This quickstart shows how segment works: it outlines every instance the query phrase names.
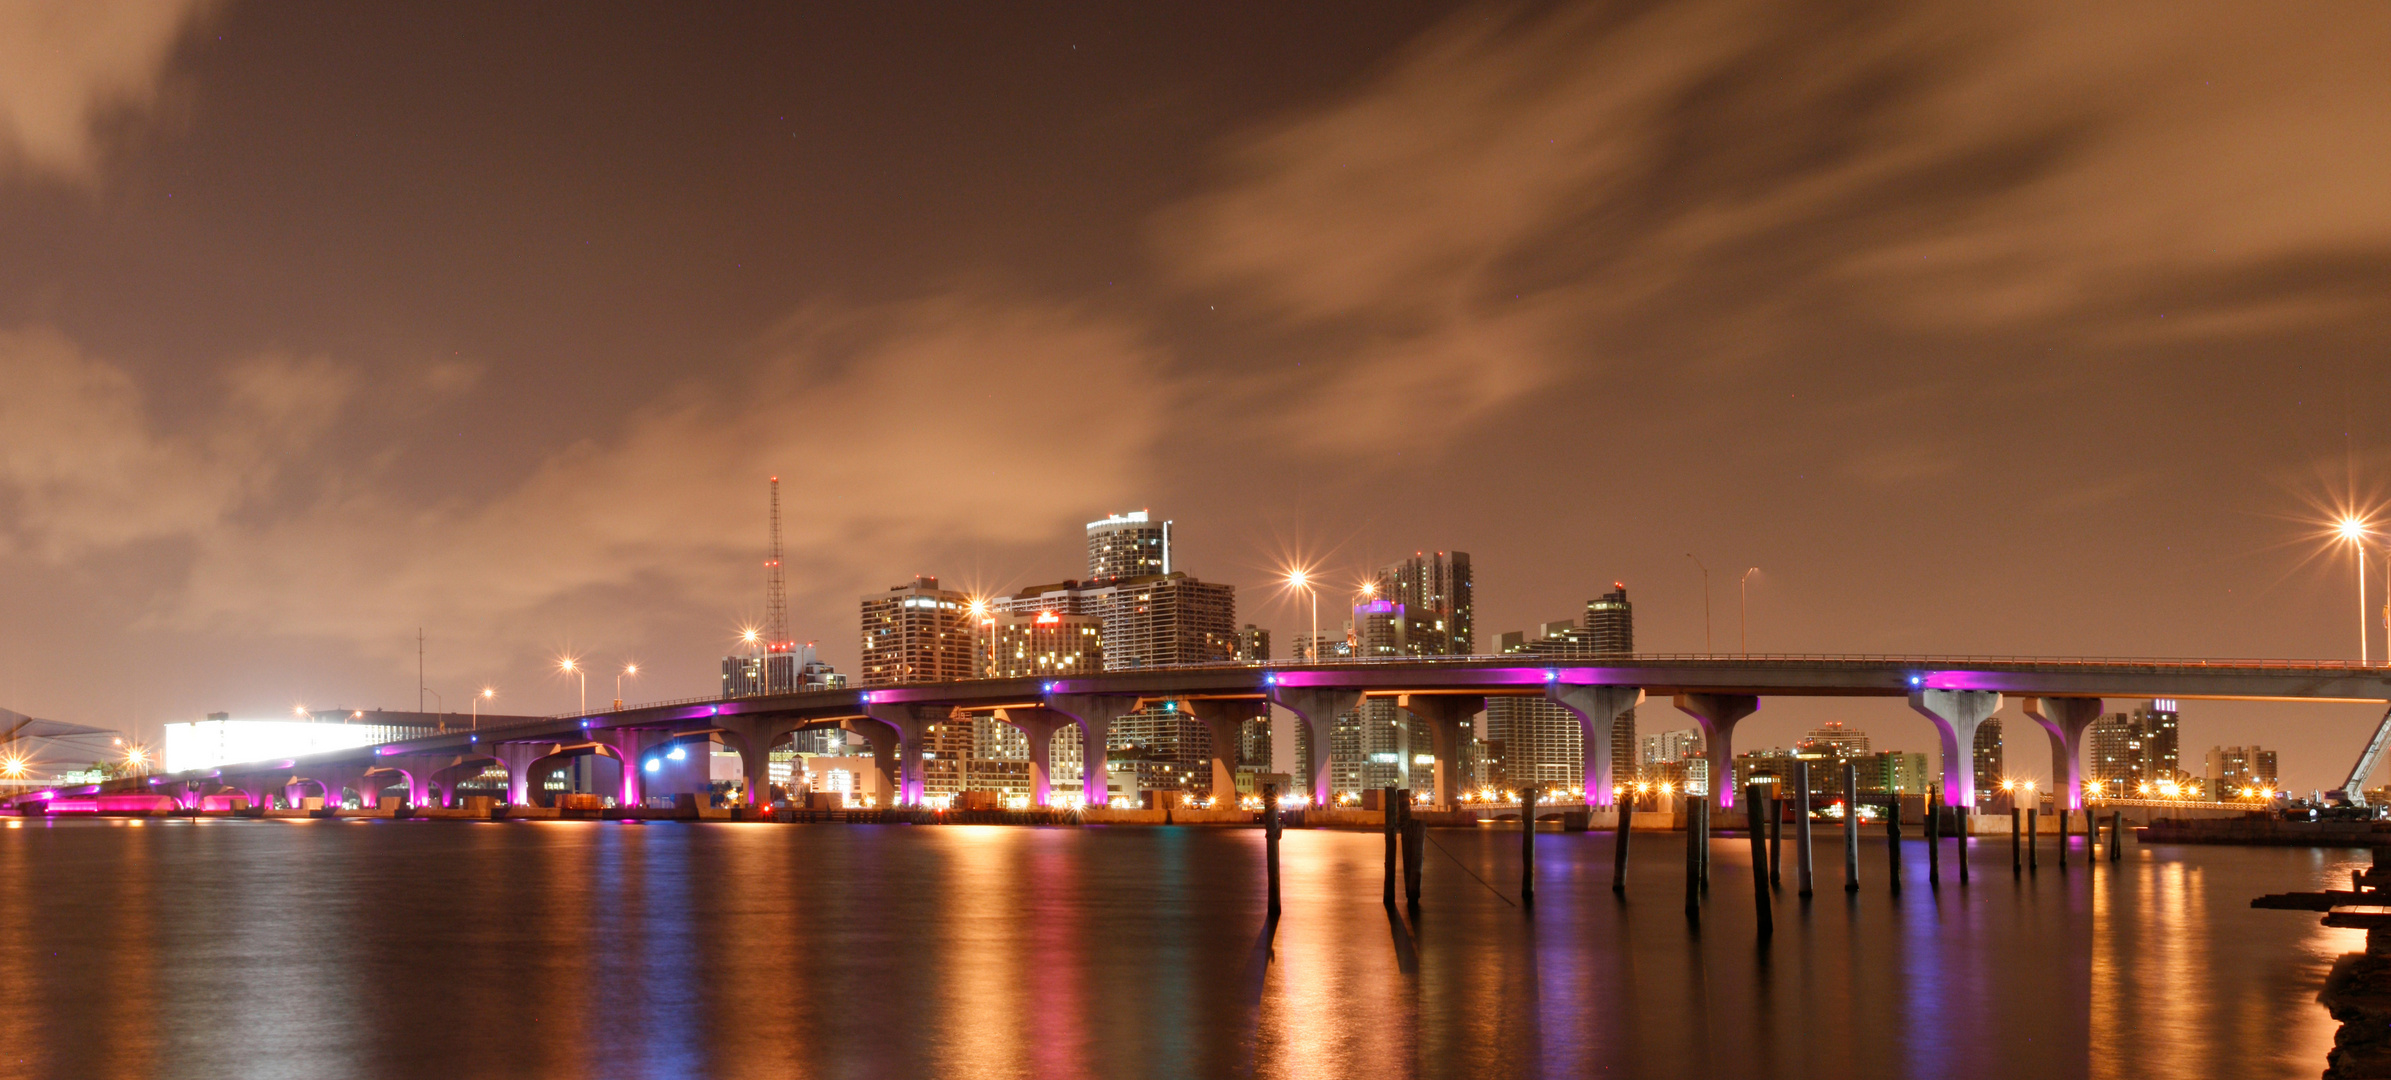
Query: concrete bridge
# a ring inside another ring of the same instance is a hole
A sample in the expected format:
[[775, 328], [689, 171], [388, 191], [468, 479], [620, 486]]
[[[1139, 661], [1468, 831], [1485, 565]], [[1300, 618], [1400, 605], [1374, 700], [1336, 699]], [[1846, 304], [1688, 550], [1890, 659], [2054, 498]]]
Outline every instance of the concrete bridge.
[[[1643, 656], [1597, 658], [1456, 657], [1313, 664], [1262, 664], [1164, 668], [1061, 679], [995, 679], [659, 703], [610, 712], [519, 720], [348, 751], [30, 793], [2, 801], [159, 792], [194, 807], [206, 796], [238, 793], [263, 806], [269, 794], [320, 791], [331, 805], [350, 789], [366, 800], [402, 784], [413, 806], [451, 805], [461, 784], [497, 765], [507, 772], [509, 802], [529, 805], [540, 799], [543, 778], [586, 754], [621, 762], [621, 806], [644, 804], [647, 764], [681, 744], [718, 741], [741, 757], [746, 797], [752, 806], [769, 803], [768, 754], [800, 730], [837, 727], [867, 738], [891, 798], [909, 806], [923, 798], [923, 750], [931, 726], [964, 714], [995, 715], [1028, 736], [1034, 801], [1049, 804], [1051, 736], [1066, 725], [1081, 733], [1083, 801], [1100, 805], [1109, 796], [1106, 745], [1111, 724], [1149, 702], [1178, 701], [1212, 730], [1214, 789], [1233, 788], [1238, 728], [1266, 702], [1283, 708], [1308, 730], [1315, 750], [1306, 783], [1315, 801], [1330, 800], [1330, 725], [1368, 697], [1391, 699], [1427, 732], [1434, 757], [1434, 800], [1450, 806], [1458, 794], [1457, 759], [1463, 727], [1491, 696], [1542, 697], [1575, 715], [1582, 726], [1585, 776], [1611, 776], [1611, 732], [1621, 712], [1663, 696], [1704, 730], [1711, 777], [1732, 776], [1735, 725], [1776, 696], [1903, 697], [1938, 728], [1945, 800], [1956, 807], [1974, 805], [1972, 754], [1976, 729], [2008, 695], [2025, 698], [2024, 712], [2047, 731], [2053, 752], [2054, 793], [2073, 809], [2082, 806], [2082, 739], [2109, 697], [2391, 703], [2391, 668], [2321, 661], [2155, 660], [1893, 656]], [[1587, 784], [1587, 805], [1607, 809], [1615, 798], [1606, 784]], [[1722, 807], [1734, 805], [1732, 784], [1719, 784], [1715, 796]]]

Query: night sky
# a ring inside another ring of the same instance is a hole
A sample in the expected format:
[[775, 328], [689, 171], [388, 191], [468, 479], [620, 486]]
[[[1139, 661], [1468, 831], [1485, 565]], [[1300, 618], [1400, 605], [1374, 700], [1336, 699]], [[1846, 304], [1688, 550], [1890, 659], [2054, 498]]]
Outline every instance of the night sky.
[[[419, 626], [431, 684], [453, 708], [486, 683], [509, 712], [571, 709], [554, 656], [643, 665], [635, 700], [708, 693], [739, 626], [761, 616], [766, 476], [785, 478], [793, 631], [851, 671], [859, 596], [926, 572], [962, 588], [1009, 589], [1083, 573], [1082, 523], [1139, 506], [1175, 520], [1177, 568], [1239, 585], [1241, 615], [1291, 638], [1309, 617], [1270, 583], [1295, 560], [1342, 582], [1415, 549], [1473, 554], [1483, 638], [1570, 617], [1614, 579], [1628, 585], [1644, 651], [1704, 650], [1702, 561], [1711, 567], [1712, 647], [1739, 648], [1738, 574], [1752, 565], [1747, 639], [1753, 652], [2356, 658], [2361, 615], [2350, 554], [2325, 527], [2344, 508], [2391, 509], [2391, 9], [2379, 4], [1409, 3], [1136, 6], [93, 4], [26, 0], [0, 5], [0, 706], [143, 733], [211, 710], [270, 717], [296, 705], [413, 708]], [[2293, 787], [2332, 787], [2379, 708], [2185, 703], [2185, 766], [2216, 742], [2277, 746]], [[1894, 748], [1929, 749], [1932, 730], [1898, 701], [1766, 702], [1737, 744], [1780, 745], [1820, 719], [1851, 719]], [[2012, 743], [2023, 773], [2048, 773], [2040, 736]], [[1682, 726], [1657, 702], [1644, 728]]]

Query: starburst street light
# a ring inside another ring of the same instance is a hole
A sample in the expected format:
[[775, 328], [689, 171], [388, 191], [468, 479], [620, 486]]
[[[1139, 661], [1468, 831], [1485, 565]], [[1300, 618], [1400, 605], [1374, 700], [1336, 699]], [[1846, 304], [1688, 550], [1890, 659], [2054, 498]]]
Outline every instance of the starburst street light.
[[[2364, 667], [2369, 661], [2366, 601], [2364, 552], [2365, 542], [2370, 532], [2369, 522], [2355, 515], [2345, 514], [2338, 522], [2335, 531], [2337, 538], [2350, 544], [2355, 560], [2360, 634], [2360, 662]], [[2387, 654], [2391, 654], [2391, 644], [2387, 644]]]
[[561, 673], [576, 676], [579, 681], [579, 712], [586, 714], [586, 671], [579, 665], [576, 657], [566, 656], [559, 658], [558, 666]]
[[626, 663], [623, 669], [615, 675], [615, 687], [614, 710], [618, 712], [623, 709], [622, 686], [622, 679], [627, 676], [636, 677], [639, 669], [635, 663]]
[[1319, 660], [1320, 637], [1318, 627], [1317, 594], [1312, 582], [1312, 576], [1309, 568], [1298, 567], [1289, 569], [1285, 577], [1285, 584], [1288, 589], [1302, 591], [1309, 596], [1311, 615], [1311, 634], [1309, 641], [1310, 661], [1316, 664]]
[[472, 699], [472, 730], [478, 732], [478, 707], [481, 702], [495, 698], [495, 688], [485, 687]]
[[23, 756], [13, 752], [0, 758], [0, 777], [11, 779], [20, 779], [28, 773], [28, 760]]

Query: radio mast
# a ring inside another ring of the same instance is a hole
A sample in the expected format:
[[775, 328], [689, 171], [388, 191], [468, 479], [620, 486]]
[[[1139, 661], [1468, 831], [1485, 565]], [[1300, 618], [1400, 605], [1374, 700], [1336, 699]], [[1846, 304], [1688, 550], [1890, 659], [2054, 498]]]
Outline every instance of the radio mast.
[[766, 603], [766, 652], [763, 675], [764, 688], [767, 693], [780, 692], [793, 687], [780, 685], [778, 659], [792, 651], [788, 627], [782, 559], [783, 550], [778, 476], [770, 478], [770, 548], [767, 562]]

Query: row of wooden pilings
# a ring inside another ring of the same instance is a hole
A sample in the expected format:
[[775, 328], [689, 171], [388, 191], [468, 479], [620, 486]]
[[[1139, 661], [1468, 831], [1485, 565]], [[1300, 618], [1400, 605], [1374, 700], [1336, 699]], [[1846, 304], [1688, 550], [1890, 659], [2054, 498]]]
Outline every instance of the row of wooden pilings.
[[[1773, 933], [1773, 892], [1782, 886], [1781, 874], [1785, 799], [1771, 795], [1773, 785], [1747, 785], [1743, 801], [1752, 860], [1757, 930], [1763, 938]], [[1410, 792], [1389, 787], [1384, 802], [1385, 867], [1382, 899], [1391, 908], [1396, 902], [1398, 879], [1406, 906], [1419, 909], [1426, 825], [1410, 813]], [[1685, 915], [1698, 921], [1710, 879], [1710, 800], [1705, 798], [1686, 801]], [[1941, 884], [1941, 841], [1946, 833], [1955, 841], [1957, 880], [1970, 883], [1967, 837], [1955, 808], [1940, 807], [1940, 790], [1930, 785], [1924, 824], [1930, 888]], [[1808, 761], [1795, 765], [1795, 855], [1798, 896], [1806, 900], [1814, 894], [1811, 792]], [[1282, 831], [1275, 785], [1263, 785], [1269, 916], [1275, 919], [1281, 912], [1279, 847]], [[2038, 809], [2010, 810], [2013, 877], [2039, 870]], [[1539, 792], [1531, 785], [1520, 792], [1522, 832], [1521, 906], [1534, 905], [1534, 825]], [[1856, 797], [1847, 794], [1842, 824], [1845, 893], [1860, 891], [1859, 847], [1860, 823]], [[1617, 806], [1612, 892], [1625, 893], [1634, 810], [1630, 802]], [[1885, 823], [1888, 846], [1888, 885], [1893, 895], [1901, 892], [1901, 827], [1898, 796], [1888, 796]], [[2089, 808], [2083, 814], [2087, 870], [2098, 863], [2101, 849], [2098, 823]], [[2115, 863], [2122, 858], [2123, 813], [2113, 810], [2108, 823], [2107, 860]], [[2062, 872], [2070, 863], [2071, 811], [2060, 808], [2057, 857]], [[1856, 791], [1856, 765], [1844, 763], [1842, 791]]]

